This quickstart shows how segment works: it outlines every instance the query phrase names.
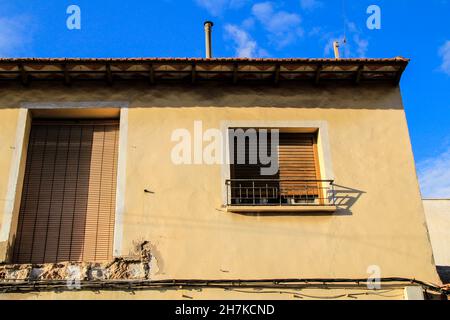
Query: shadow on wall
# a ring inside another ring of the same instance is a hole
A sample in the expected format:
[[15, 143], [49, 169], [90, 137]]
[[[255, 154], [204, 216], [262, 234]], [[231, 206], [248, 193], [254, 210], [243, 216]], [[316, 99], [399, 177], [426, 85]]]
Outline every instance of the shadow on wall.
[[16, 240], [16, 234], [12, 234], [10, 240], [6, 241], [5, 242], [5, 247], [3, 248], [1, 248], [1, 242], [0, 244], [0, 248], [6, 250], [1, 252], [0, 253], [1, 254], [0, 261], [0, 265], [3, 264], [12, 262], [13, 256], [14, 244]]
[[338, 209], [333, 215], [340, 215], [349, 216], [353, 215], [352, 208], [365, 192], [363, 191], [335, 184], [334, 186], [335, 188], [334, 194], [335, 198], [335, 203]]
[[[123, 83], [116, 82], [113, 87], [106, 86], [104, 82], [77, 83], [68, 90], [64, 83], [44, 81], [30, 85], [25, 91], [19, 83], [4, 83], [0, 89], [2, 100], [1, 108], [15, 108], [24, 101], [31, 103], [39, 103], [77, 101], [82, 97], [84, 102], [105, 101], [105, 96], [111, 102], [130, 101], [130, 108], [178, 108], [201, 107], [237, 107], [251, 108], [255, 107], [333, 109], [399, 110], [403, 109], [399, 88], [391, 85], [382, 83], [362, 84], [358, 86], [331, 83], [318, 86], [304, 82], [296, 83], [283, 83], [278, 86], [259, 84], [255, 85], [247, 84], [238, 85], [223, 83], [205, 83], [201, 85], [191, 86], [172, 84], [158, 84], [150, 87], [147, 81], [134, 81]], [[35, 97], [40, 97], [45, 90], [46, 101]]]

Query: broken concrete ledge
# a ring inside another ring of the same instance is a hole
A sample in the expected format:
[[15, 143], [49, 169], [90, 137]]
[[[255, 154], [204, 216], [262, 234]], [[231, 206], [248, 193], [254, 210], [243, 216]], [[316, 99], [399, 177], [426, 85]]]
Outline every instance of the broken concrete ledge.
[[151, 250], [151, 244], [145, 241], [138, 244], [134, 255], [130, 256], [117, 258], [110, 262], [101, 263], [91, 262], [69, 262], [57, 263], [35, 264], [0, 264], [0, 282], [5, 283], [21, 281], [65, 280], [93, 281], [116, 280], [143, 280], [150, 279], [150, 271], [155, 262]]
[[121, 279], [136, 280], [148, 279], [148, 271], [150, 267], [148, 263], [133, 259], [119, 258], [109, 263], [76, 263], [68, 262], [64, 263], [46, 264], [5, 265], [0, 265], [0, 282], [16, 281], [20, 280], [25, 281], [56, 280], [119, 280]]

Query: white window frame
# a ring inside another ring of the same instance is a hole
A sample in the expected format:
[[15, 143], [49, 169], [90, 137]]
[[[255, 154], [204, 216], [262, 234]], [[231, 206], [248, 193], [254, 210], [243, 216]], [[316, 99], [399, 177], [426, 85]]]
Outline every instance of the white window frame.
[[222, 164], [221, 171], [222, 180], [221, 178], [222, 202], [224, 208], [227, 204], [227, 189], [225, 183], [225, 181], [230, 179], [231, 175], [230, 170], [230, 165], [231, 161], [230, 156], [230, 147], [228, 139], [229, 138], [228, 131], [232, 128], [252, 128], [257, 129], [261, 128], [272, 129], [294, 129], [300, 132], [305, 131], [317, 130], [318, 134], [317, 141], [318, 160], [321, 174], [320, 180], [335, 180], [333, 169], [328, 130], [328, 123], [325, 121], [303, 121], [299, 120], [276, 121], [221, 121], [221, 131], [224, 138], [224, 146], [226, 161]]

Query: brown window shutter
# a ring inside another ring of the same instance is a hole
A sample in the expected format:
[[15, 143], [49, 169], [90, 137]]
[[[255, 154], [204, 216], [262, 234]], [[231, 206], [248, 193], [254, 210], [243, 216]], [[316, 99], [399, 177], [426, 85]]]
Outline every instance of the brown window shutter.
[[18, 226], [13, 255], [14, 263], [46, 263], [66, 261], [103, 261], [111, 259], [114, 221], [117, 166], [118, 121], [55, 121], [33, 121], [30, 136]]
[[319, 197], [319, 190], [318, 183], [314, 180], [319, 180], [320, 176], [317, 162], [316, 145], [316, 140], [315, 135], [311, 134], [297, 133], [280, 133], [279, 158], [280, 193], [286, 196], [306, 195]]

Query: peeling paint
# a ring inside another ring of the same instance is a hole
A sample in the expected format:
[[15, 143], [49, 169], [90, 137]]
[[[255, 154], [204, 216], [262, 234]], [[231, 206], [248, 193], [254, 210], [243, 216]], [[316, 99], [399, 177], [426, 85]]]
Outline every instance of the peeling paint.
[[133, 248], [130, 252], [130, 256], [139, 256], [141, 261], [145, 262], [144, 266], [145, 270], [146, 278], [151, 278], [151, 276], [157, 275], [162, 273], [162, 261], [161, 256], [155, 244], [154, 244], [149, 241], [142, 240], [133, 241]]

